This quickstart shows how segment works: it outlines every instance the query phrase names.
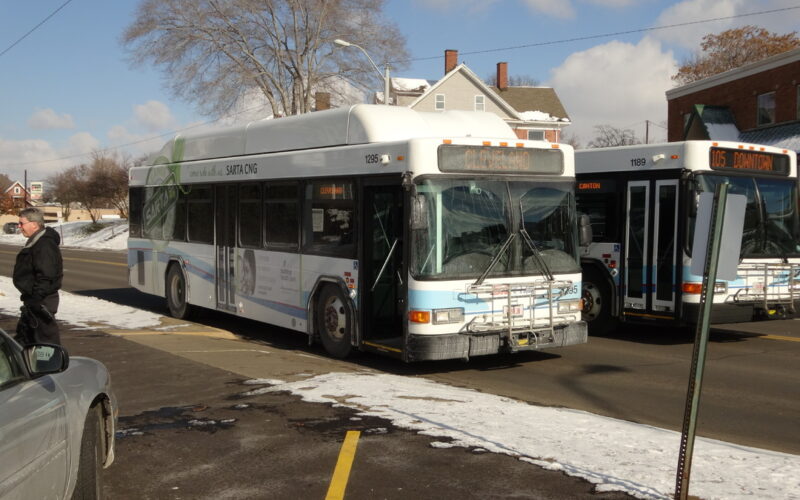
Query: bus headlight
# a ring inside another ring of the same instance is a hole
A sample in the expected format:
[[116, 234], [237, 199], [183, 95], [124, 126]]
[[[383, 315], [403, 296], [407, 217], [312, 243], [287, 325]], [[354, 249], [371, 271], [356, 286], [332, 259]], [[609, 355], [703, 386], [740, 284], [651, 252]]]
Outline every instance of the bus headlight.
[[558, 314], [564, 314], [580, 312], [582, 309], [581, 300], [572, 300], [568, 301], [558, 301]]
[[461, 323], [464, 319], [464, 308], [449, 308], [447, 309], [433, 309], [433, 324], [442, 324]]

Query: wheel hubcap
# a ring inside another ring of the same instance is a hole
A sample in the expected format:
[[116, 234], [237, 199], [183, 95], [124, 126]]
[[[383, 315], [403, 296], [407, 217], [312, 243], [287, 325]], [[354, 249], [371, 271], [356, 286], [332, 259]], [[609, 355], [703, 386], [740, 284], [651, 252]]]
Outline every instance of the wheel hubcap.
[[339, 339], [343, 337], [346, 329], [346, 317], [344, 305], [338, 297], [332, 297], [327, 302], [324, 311], [324, 322], [325, 328], [329, 336], [333, 338]]
[[597, 288], [594, 284], [587, 282], [583, 282], [583, 291], [584, 307], [583, 314], [585, 320], [590, 321], [597, 318], [602, 308], [602, 300]]

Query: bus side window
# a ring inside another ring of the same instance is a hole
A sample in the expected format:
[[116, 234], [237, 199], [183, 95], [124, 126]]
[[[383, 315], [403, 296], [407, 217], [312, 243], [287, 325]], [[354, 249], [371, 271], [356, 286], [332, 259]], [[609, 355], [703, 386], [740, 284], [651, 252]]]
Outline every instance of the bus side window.
[[265, 186], [264, 206], [265, 242], [267, 248], [288, 251], [297, 251], [299, 242], [299, 216], [300, 210], [299, 185], [296, 181], [291, 183], [269, 184]]
[[239, 202], [239, 242], [242, 247], [257, 248], [261, 246], [262, 238], [261, 232], [262, 224], [261, 218], [262, 214], [261, 205], [261, 185], [257, 183], [249, 183], [240, 185], [238, 198]]
[[131, 187], [129, 193], [129, 233], [130, 237], [142, 237], [142, 213], [144, 197], [144, 187]]
[[214, 224], [208, 222], [214, 220], [213, 192], [210, 186], [202, 186], [194, 185], [189, 192], [188, 197], [188, 241], [193, 242], [208, 243], [210, 244], [214, 242]]
[[621, 225], [617, 209], [617, 195], [613, 193], [581, 193], [576, 195], [578, 211], [589, 216], [592, 233], [592, 241], [597, 242], [619, 242]]
[[311, 251], [342, 256], [354, 256], [354, 245], [355, 205], [353, 191], [353, 183], [349, 181], [335, 180], [337, 181], [316, 181], [308, 184], [306, 193], [307, 207], [306, 219], [307, 223], [305, 231], [306, 237], [305, 241]]

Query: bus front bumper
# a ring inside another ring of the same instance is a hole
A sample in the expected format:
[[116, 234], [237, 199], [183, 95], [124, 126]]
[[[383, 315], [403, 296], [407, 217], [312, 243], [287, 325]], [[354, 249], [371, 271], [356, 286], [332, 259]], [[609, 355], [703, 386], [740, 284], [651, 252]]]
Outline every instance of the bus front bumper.
[[581, 320], [567, 325], [554, 327], [552, 336], [549, 331], [525, 331], [513, 332], [511, 340], [507, 331], [472, 333], [460, 333], [433, 335], [424, 335], [408, 334], [406, 349], [407, 361], [443, 360], [448, 359], [468, 359], [474, 356], [488, 355], [503, 352], [514, 352], [547, 349], [586, 343], [588, 336], [587, 324]]

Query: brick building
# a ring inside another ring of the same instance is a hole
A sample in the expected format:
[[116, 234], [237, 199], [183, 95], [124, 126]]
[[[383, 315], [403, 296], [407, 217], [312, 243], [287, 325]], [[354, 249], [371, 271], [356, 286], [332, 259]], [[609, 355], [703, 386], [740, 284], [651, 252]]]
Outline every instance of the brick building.
[[800, 49], [795, 49], [760, 61], [672, 89], [666, 92], [668, 104], [668, 141], [678, 141], [688, 139], [707, 139], [732, 140], [777, 146], [800, 151]]

